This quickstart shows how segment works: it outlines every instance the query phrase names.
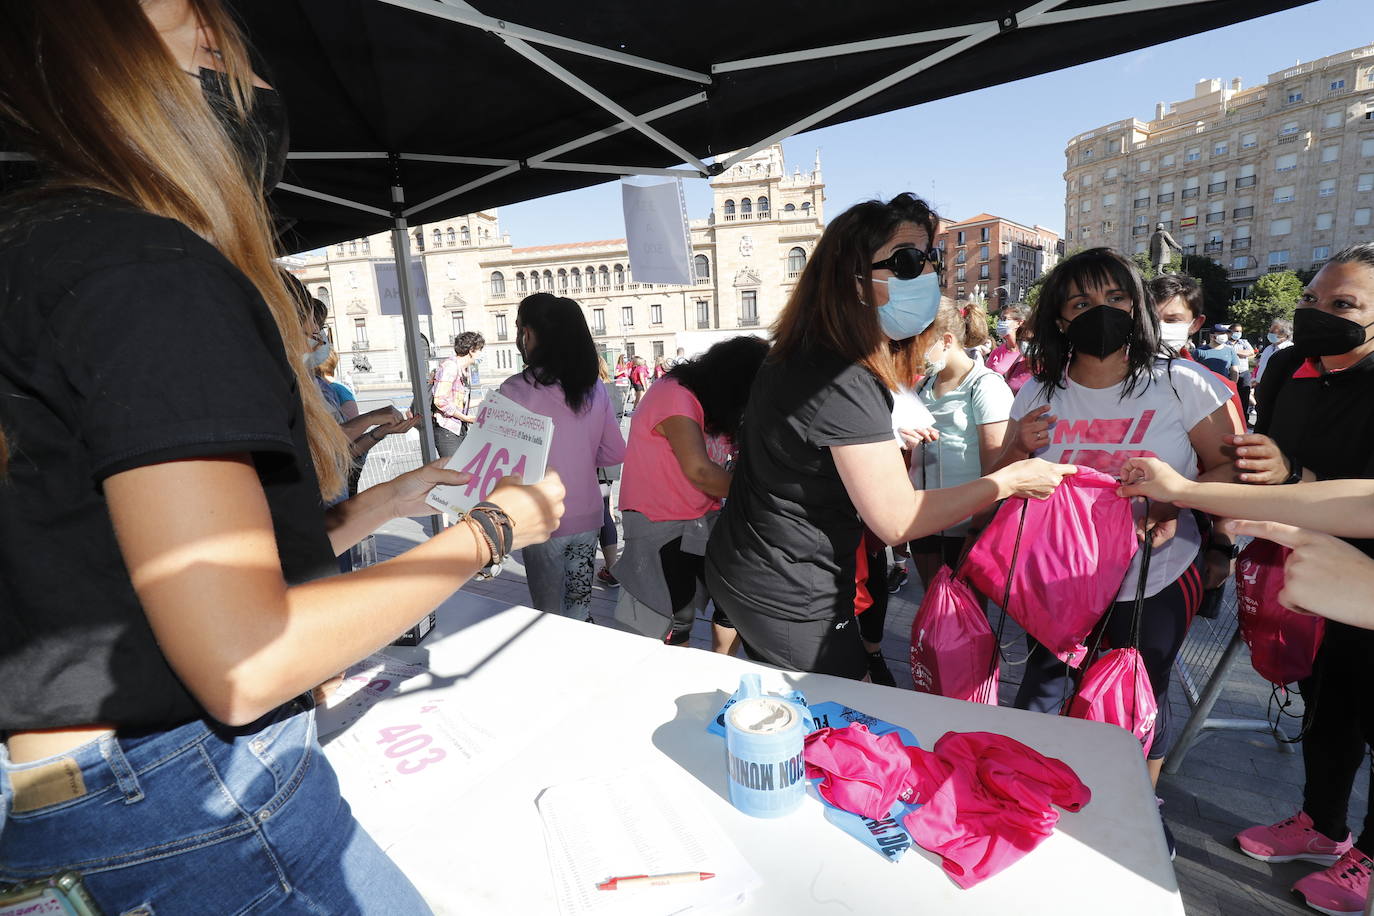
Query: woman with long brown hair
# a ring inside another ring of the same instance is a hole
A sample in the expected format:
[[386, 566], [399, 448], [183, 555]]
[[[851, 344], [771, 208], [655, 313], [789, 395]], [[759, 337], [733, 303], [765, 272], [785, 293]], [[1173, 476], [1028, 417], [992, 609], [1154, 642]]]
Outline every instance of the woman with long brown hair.
[[311, 345], [277, 266], [262, 194], [281, 170], [285, 147], [284, 108], [254, 71], [233, 22], [215, 0], [49, 0], [0, 4], [0, 132], [36, 159], [42, 177], [0, 209], [0, 455], [9, 450], [0, 491], [0, 796], [0, 889], [71, 872], [103, 912], [427, 912], [423, 900], [353, 819], [315, 739], [310, 689], [395, 638], [501, 553], [545, 538], [562, 512], [556, 476], [533, 488], [503, 482], [488, 507], [395, 560], [332, 579], [336, 555], [390, 517], [425, 513], [424, 496], [435, 484], [467, 480], [432, 464], [324, 511], [321, 498], [342, 488], [349, 445], [327, 412], [304, 358]]
[[933, 245], [937, 219], [925, 203], [909, 193], [886, 202], [868, 201], [848, 209], [827, 227], [774, 328], [774, 344], [755, 381], [742, 424], [740, 458], [707, 552], [707, 588], [737, 629], [750, 656], [786, 668], [864, 679], [869, 660], [854, 617], [856, 553], [864, 524], [887, 544], [903, 543], [939, 531], [1009, 495], [1046, 497], [1073, 468], [1041, 461], [1022, 462], [958, 487], [917, 493], [910, 484], [891, 425], [892, 392], [913, 382], [925, 342], [915, 338], [931, 324], [939, 304], [940, 255]]

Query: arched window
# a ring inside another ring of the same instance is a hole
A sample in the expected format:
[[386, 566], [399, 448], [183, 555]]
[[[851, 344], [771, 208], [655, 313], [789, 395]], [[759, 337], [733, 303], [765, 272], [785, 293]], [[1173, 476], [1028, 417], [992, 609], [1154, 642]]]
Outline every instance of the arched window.
[[553, 275], [550, 270], [545, 270], [543, 273], [543, 288], [548, 291], [553, 291], [554, 288]]
[[599, 276], [599, 284], [601, 288], [606, 289], [610, 287], [610, 273], [608, 267], [605, 265], [601, 265], [598, 272]]
[[735, 202], [731, 199], [726, 199], [723, 204], [723, 212], [726, 220], [733, 220], [735, 215]]
[[558, 279], [558, 287], [559, 291], [564, 292], [568, 291], [569, 285], [568, 272], [564, 269], [560, 268], [557, 275]]
[[327, 306], [330, 304], [330, 294], [328, 288], [324, 286], [321, 286], [316, 289], [315, 296], [317, 298]]
[[706, 255], [699, 254], [694, 257], [695, 276], [698, 281], [706, 281], [710, 279], [711, 273], [710, 262]]
[[499, 271], [493, 271], [490, 277], [490, 281], [491, 293], [493, 297], [499, 297], [504, 296], [506, 292], [504, 275]]
[[461, 244], [468, 245], [471, 243], [471, 234], [468, 226], [465, 225], [460, 228], [460, 236]]
[[531, 289], [534, 291], [541, 291], [541, 285], [540, 276], [538, 271], [531, 271], [530, 278]]
[[418, 250], [423, 251], [425, 248], [424, 235], [422, 230], [416, 229], [413, 234], [415, 245]]
[[740, 203], [740, 212], [742, 216], [746, 216], [752, 213], [752, 204], [750, 198], [743, 198]]
[[793, 247], [789, 252], [787, 262], [787, 270], [790, 275], [798, 274], [804, 269], [806, 262], [806, 254], [803, 248], [799, 247]]
[[526, 275], [522, 272], [518, 272], [515, 276], [516, 288], [517, 292], [521, 294], [526, 293], [528, 289]]
[[362, 241], [362, 250], [364, 254], [371, 254], [371, 249], [370, 238], [364, 238]]
[[809, 215], [811, 208], [811, 203], [808, 201], [804, 201], [801, 206], [801, 211], [805, 214]]
[[624, 276], [624, 269], [621, 264], [616, 264], [613, 269], [614, 280], [614, 284], [617, 289], [622, 289], [625, 281]]
[[786, 203], [783, 209], [783, 213], [790, 213], [795, 212], [796, 208], [794, 204], [790, 203]]
[[452, 246], [456, 244], [456, 232], [452, 227], [448, 227], [445, 234], [447, 245]]
[[336, 254], [340, 256], [345, 255], [345, 246], [342, 242], [336, 245]]
[[483, 227], [479, 230], [480, 239], [485, 239], [489, 237], [489, 233], [487, 228]]
[[440, 229], [436, 228], [432, 232], [433, 245], [437, 250], [442, 244], [442, 234]]
[[582, 278], [580, 270], [576, 267], [571, 270], [571, 285], [573, 290], [580, 291], [582, 288]]
[[768, 196], [760, 196], [757, 200], [757, 209], [761, 218], [769, 216], [770, 211], [770, 204]]
[[349, 241], [349, 255], [356, 255], [358, 252], [358, 244], [356, 240]]

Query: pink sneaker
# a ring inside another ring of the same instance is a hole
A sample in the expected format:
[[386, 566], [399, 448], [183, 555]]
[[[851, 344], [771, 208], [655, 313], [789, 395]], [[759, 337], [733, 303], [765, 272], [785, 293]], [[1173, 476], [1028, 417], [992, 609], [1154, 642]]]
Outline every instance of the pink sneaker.
[[1316, 830], [1310, 817], [1300, 810], [1296, 815], [1272, 825], [1251, 827], [1238, 834], [1236, 838], [1240, 850], [1253, 858], [1263, 861], [1280, 863], [1301, 860], [1329, 866], [1334, 864], [1353, 847], [1353, 838], [1349, 835], [1340, 842], [1333, 841]]
[[1302, 896], [1309, 907], [1329, 916], [1361, 916], [1368, 896], [1371, 874], [1374, 869], [1374, 862], [1358, 849], [1352, 847], [1332, 866], [1322, 871], [1304, 877], [1293, 886], [1293, 890]]

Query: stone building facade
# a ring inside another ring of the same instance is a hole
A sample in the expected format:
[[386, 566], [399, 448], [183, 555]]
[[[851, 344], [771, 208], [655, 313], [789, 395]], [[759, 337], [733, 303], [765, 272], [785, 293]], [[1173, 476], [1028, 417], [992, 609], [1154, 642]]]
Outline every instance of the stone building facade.
[[1027, 226], [1002, 217], [982, 213], [969, 219], [956, 222], [941, 221], [935, 245], [942, 249], [947, 267], [943, 283], [945, 294], [955, 299], [983, 303], [992, 311], [1008, 304], [1023, 302], [1027, 291], [1034, 281], [1056, 264], [1063, 249], [1057, 232], [1042, 226]]
[[1200, 80], [1190, 100], [1157, 104], [1154, 120], [1125, 119], [1077, 135], [1066, 146], [1066, 244], [1069, 249], [1106, 245], [1129, 254], [1144, 251], [1157, 223], [1162, 223], [1186, 253], [1205, 255], [1227, 267], [1238, 296], [1264, 271], [1317, 267], [1343, 246], [1374, 239], [1374, 45], [1367, 45], [1271, 73], [1265, 83], [1245, 90], [1240, 81]]
[[[501, 230], [496, 210], [410, 228], [411, 255], [422, 267], [432, 314], [420, 318], [435, 360], [447, 357], [453, 336], [465, 330], [479, 331], [487, 340], [481, 371], [483, 385], [497, 384], [522, 366], [514, 342], [515, 315], [521, 298], [535, 291], [552, 291], [580, 302], [598, 346], [611, 361], [619, 354], [672, 357], [680, 346], [693, 354], [718, 339], [741, 333], [763, 333], [784, 305], [824, 226], [824, 188], [818, 155], [812, 170], [787, 172], [780, 145], [752, 155], [712, 180], [713, 210], [704, 218], [690, 220], [695, 282], [688, 285], [642, 284], [632, 277], [625, 238], [517, 248]], [[344, 381], [361, 390], [407, 387], [401, 318], [382, 301], [391, 298], [379, 286], [374, 265], [388, 266], [394, 258], [390, 233], [381, 233], [289, 259], [288, 266], [330, 309], [330, 328]]]

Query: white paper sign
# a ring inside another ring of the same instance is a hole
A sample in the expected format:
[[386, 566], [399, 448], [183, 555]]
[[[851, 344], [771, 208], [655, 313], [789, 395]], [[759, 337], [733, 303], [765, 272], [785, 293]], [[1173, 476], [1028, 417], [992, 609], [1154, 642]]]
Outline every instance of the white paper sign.
[[690, 232], [681, 180], [638, 176], [622, 178], [622, 201], [632, 275], [635, 282], [680, 284], [693, 283]]
[[465, 485], [435, 487], [425, 501], [434, 508], [457, 515], [487, 498], [503, 476], [520, 475], [526, 484], [538, 482], [544, 476], [554, 425], [551, 418], [530, 412], [510, 399], [493, 392], [483, 400], [476, 419], [458, 449], [446, 464], [447, 468], [471, 473], [472, 479]]

